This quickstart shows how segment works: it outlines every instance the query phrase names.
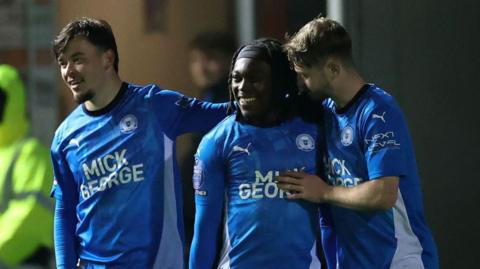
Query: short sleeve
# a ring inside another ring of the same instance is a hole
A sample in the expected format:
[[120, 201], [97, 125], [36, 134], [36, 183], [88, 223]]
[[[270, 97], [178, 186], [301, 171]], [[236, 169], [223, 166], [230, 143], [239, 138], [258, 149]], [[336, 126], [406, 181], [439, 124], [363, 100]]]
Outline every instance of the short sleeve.
[[406, 173], [406, 155], [408, 136], [408, 132], [404, 118], [398, 106], [393, 103], [391, 104], [386, 103], [382, 104], [375, 104], [364, 114], [363, 138], [363, 148], [368, 169], [368, 177], [372, 179], [388, 176], [404, 176]]

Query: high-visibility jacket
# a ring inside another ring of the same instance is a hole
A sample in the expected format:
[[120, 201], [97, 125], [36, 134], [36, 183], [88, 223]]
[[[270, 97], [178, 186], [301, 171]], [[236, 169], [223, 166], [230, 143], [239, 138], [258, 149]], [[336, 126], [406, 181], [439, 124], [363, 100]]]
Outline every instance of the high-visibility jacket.
[[50, 159], [48, 151], [37, 139], [26, 137], [29, 125], [25, 114], [25, 94], [23, 85], [16, 71], [11, 66], [0, 65], [0, 98], [4, 98], [0, 102], [0, 267], [14, 267], [20, 264], [42, 246], [51, 248], [53, 244], [52, 228], [53, 224], [53, 203], [49, 197], [49, 192], [53, 177]]

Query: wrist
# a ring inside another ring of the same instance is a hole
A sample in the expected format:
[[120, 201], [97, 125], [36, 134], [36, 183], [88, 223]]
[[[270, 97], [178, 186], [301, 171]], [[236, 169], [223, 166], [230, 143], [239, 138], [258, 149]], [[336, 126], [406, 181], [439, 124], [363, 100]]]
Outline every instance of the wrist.
[[318, 197], [319, 201], [319, 202], [323, 202], [328, 203], [332, 202], [334, 199], [333, 200], [334, 195], [335, 187], [330, 185], [327, 185], [326, 183], [324, 191], [322, 192], [320, 197]]

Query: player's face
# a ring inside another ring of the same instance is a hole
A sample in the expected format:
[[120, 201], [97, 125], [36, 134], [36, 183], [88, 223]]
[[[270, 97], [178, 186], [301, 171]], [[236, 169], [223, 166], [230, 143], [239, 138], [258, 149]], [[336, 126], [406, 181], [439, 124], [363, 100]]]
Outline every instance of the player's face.
[[108, 66], [108, 61], [105, 53], [96, 47], [83, 37], [75, 37], [66, 45], [64, 52], [60, 54], [57, 60], [60, 68], [62, 78], [73, 94], [74, 100], [78, 103], [82, 103], [95, 97], [96, 91], [101, 88], [106, 79], [106, 70]]
[[325, 71], [325, 67], [319, 64], [318, 64], [311, 67], [307, 67], [295, 65], [294, 68], [297, 73], [302, 80], [307, 89], [309, 89], [311, 93], [311, 96], [317, 99], [322, 99], [328, 96], [330, 91], [331, 87], [326, 75]]
[[232, 88], [235, 100], [239, 106], [240, 111], [247, 122], [255, 123], [256, 122], [261, 122], [270, 117], [274, 110], [272, 99], [272, 82], [271, 69], [269, 65], [263, 61], [257, 59], [245, 58], [239, 58], [235, 63], [232, 73]]
[[203, 88], [210, 87], [225, 77], [228, 72], [230, 59], [219, 53], [212, 52], [212, 55], [208, 55], [205, 53], [197, 49], [193, 49], [190, 53], [190, 71], [193, 81], [198, 87]]

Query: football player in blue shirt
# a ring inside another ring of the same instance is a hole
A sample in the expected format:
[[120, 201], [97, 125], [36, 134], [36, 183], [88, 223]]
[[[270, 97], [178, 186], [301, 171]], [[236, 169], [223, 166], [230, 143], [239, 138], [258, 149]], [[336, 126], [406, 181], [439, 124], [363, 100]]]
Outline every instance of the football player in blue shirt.
[[324, 158], [325, 178], [328, 184], [316, 176], [303, 172], [287, 172], [278, 177], [279, 184], [284, 190], [292, 192], [290, 199], [303, 199], [320, 203], [330, 203], [334, 229], [336, 234], [337, 261], [339, 269], [412, 268], [438, 268], [438, 258], [435, 243], [424, 218], [421, 190], [412, 143], [404, 117], [397, 103], [387, 92], [373, 84], [367, 84], [355, 69], [352, 58], [351, 41], [347, 32], [338, 22], [325, 18], [316, 18], [307, 24], [289, 40], [285, 47], [297, 73], [302, 77], [312, 96], [318, 99], [329, 97], [323, 102], [324, 112], [323, 122], [326, 151]]
[[208, 131], [226, 115], [228, 104], [216, 105], [188, 98], [174, 91], [164, 90], [155, 85], [139, 86], [122, 81], [118, 74], [119, 59], [114, 36], [107, 22], [89, 18], [82, 18], [71, 22], [64, 27], [54, 41], [53, 50], [57, 58], [62, 78], [73, 93], [73, 97], [80, 105], [63, 122], [56, 131], [51, 149], [55, 178], [52, 194], [56, 200], [54, 231], [57, 268], [76, 268], [78, 259], [82, 268], [171, 268], [184, 269], [183, 250], [184, 241], [182, 216], [181, 189], [175, 157], [175, 138], [182, 133], [193, 131]]
[[[238, 107], [237, 113], [229, 116], [208, 133], [202, 140], [197, 151], [193, 180], [196, 196], [196, 207], [195, 228], [190, 257], [190, 269], [231, 268], [243, 269], [260, 268], [270, 268], [281, 269], [321, 268], [316, 251], [316, 231], [318, 231], [318, 206], [314, 203], [303, 201], [292, 201], [286, 199], [287, 194], [276, 186], [274, 180], [279, 171], [290, 170], [316, 173], [316, 147], [317, 125], [306, 123], [296, 116], [295, 104], [297, 98], [296, 74], [291, 68], [279, 42], [268, 39], [260, 39], [240, 48], [234, 56], [229, 81], [233, 105]], [[216, 244], [221, 228], [224, 232], [224, 240], [218, 265], [216, 259], [218, 249]]]

